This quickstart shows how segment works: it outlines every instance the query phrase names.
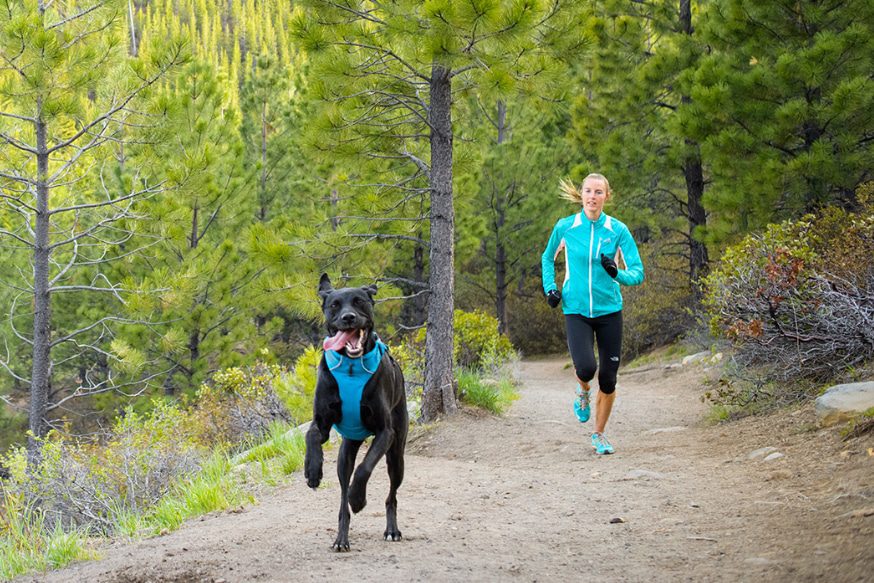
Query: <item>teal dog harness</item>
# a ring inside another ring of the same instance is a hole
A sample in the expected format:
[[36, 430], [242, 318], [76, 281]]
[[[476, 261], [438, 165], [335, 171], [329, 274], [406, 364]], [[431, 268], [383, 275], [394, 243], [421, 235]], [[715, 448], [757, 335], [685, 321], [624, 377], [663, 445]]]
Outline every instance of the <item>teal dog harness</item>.
[[377, 338], [375, 347], [369, 352], [357, 358], [351, 358], [333, 350], [325, 350], [325, 356], [327, 367], [336, 381], [339, 388], [341, 403], [341, 421], [334, 425], [334, 429], [345, 438], [360, 441], [375, 434], [363, 425], [361, 417], [361, 400], [364, 387], [375, 373], [382, 359], [388, 348], [382, 341]]

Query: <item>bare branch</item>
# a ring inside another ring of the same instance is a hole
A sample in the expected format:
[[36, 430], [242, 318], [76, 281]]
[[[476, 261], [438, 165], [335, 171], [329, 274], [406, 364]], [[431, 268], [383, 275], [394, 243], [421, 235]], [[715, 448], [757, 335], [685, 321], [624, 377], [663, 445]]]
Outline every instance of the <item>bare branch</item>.
[[51, 30], [83, 17], [103, 6], [106, 2], [98, 2], [98, 3], [77, 13], [63, 19], [55, 23], [46, 26], [46, 30]]

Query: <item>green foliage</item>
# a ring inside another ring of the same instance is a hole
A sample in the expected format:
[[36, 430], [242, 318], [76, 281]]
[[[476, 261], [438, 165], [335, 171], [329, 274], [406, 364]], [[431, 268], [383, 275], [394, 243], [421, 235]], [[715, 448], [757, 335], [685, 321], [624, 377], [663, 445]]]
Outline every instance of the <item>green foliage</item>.
[[686, 276], [688, 265], [683, 258], [670, 253], [675, 247], [665, 238], [638, 246], [646, 271], [646, 279], [643, 285], [623, 288], [623, 356], [626, 361], [654, 348], [668, 344], [683, 336], [694, 324], [694, 317], [691, 308], [695, 302]]
[[277, 421], [290, 421], [289, 413], [276, 387], [277, 381], [287, 372], [277, 365], [259, 365], [249, 368], [235, 368], [226, 369], [215, 374], [211, 383], [202, 385], [197, 395], [197, 407], [201, 413], [200, 419], [205, 425], [203, 431], [208, 443], [237, 443], [248, 438], [258, 437], [267, 432], [271, 424]]
[[456, 310], [454, 321], [455, 332], [454, 359], [456, 366], [465, 369], [490, 369], [503, 363], [515, 357], [516, 353], [509, 339], [504, 335], [498, 333], [498, 322], [496, 318], [480, 311], [470, 312]]
[[24, 502], [21, 497], [3, 491], [3, 498], [0, 502], [0, 581], [7, 581], [25, 573], [61, 568], [74, 561], [91, 559], [95, 558], [94, 553], [88, 546], [86, 531], [67, 531], [57, 524], [53, 527], [49, 526], [45, 519], [45, 512], [38, 507]]
[[289, 429], [287, 424], [275, 423], [270, 427], [269, 434], [264, 441], [247, 450], [240, 460], [244, 463], [257, 462], [261, 468], [263, 476], [270, 476], [272, 472], [276, 472], [281, 476], [289, 475], [302, 467], [306, 448], [304, 434], [296, 429]]
[[[454, 363], [457, 368], [476, 370], [491, 369], [500, 366], [517, 356], [510, 339], [498, 332], [498, 323], [496, 318], [480, 311], [468, 312], [461, 310], [455, 310], [454, 315], [455, 338], [454, 343]], [[402, 363], [416, 363], [418, 358], [416, 349], [401, 349], [399, 352]], [[424, 345], [426, 331], [423, 327], [415, 336], [414, 343], [420, 347]]]
[[[539, 278], [529, 280], [523, 289], [510, 295], [508, 312], [510, 313], [508, 335], [513, 345], [525, 356], [548, 354], [567, 351], [564, 317], [560, 309], [553, 309], [549, 307], [544, 297], [540, 280]], [[545, 237], [542, 243], [545, 247]]]
[[[69, 440], [54, 432], [40, 441], [41, 464], [30, 468], [24, 448], [11, 451], [0, 460], [11, 476], [0, 483], [4, 501], [0, 508], [0, 578], [34, 570], [62, 566], [68, 561], [86, 557], [84, 532], [132, 537], [167, 532], [179, 527], [186, 519], [209, 512], [235, 507], [253, 500], [245, 487], [253, 473], [237, 471], [238, 464], [257, 464], [259, 480], [274, 483], [302, 467], [305, 448], [303, 435], [269, 418], [278, 410], [284, 411], [274, 386], [286, 397], [299, 391], [309, 402], [305, 409], [311, 412], [314, 383], [314, 360], [320, 353], [314, 347], [298, 359], [299, 375], [269, 364], [247, 369], [227, 369], [201, 390], [202, 401], [187, 409], [166, 400], [155, 400], [147, 413], [139, 413], [128, 407], [101, 444]], [[230, 458], [226, 446], [240, 447], [241, 443], [229, 443], [229, 434], [245, 436], [245, 444], [251, 444], [245, 456]]]
[[149, 415], [139, 415], [129, 408], [113, 429], [105, 445], [68, 441], [53, 432], [39, 442], [41, 458], [40, 466], [28, 468], [24, 449], [12, 450], [2, 462], [9, 468], [11, 476], [2, 486], [5, 491], [29, 503], [38, 502], [49, 527], [85, 527], [105, 533], [112, 533], [118, 512], [136, 511], [151, 506], [166, 494], [172, 481], [198, 469], [203, 450], [199, 444], [191, 415], [170, 404], [158, 403]]
[[197, 473], [174, 482], [169, 493], [155, 505], [147, 510], [139, 527], [154, 534], [175, 530], [187, 519], [217, 510], [222, 510], [252, 501], [251, 497], [244, 493], [234, 479], [230, 460], [220, 448], [207, 459], [201, 470]]
[[459, 396], [463, 402], [498, 415], [503, 414], [515, 399], [520, 398], [511, 380], [505, 378], [497, 379], [483, 377], [481, 373], [462, 369], [457, 369], [456, 374]]
[[291, 371], [279, 370], [273, 377], [274, 387], [279, 397], [287, 409], [292, 424], [299, 425], [312, 418], [313, 399], [317, 382], [318, 366], [322, 356], [322, 350], [317, 346], [308, 346], [297, 359]]
[[749, 0], [719, 0], [707, 4], [701, 32], [712, 49], [689, 78], [694, 103], [688, 117], [688, 132], [702, 139], [705, 153], [712, 161], [713, 182], [705, 201], [715, 219], [707, 234], [712, 241], [752, 229], [760, 229], [770, 222], [797, 217], [829, 204], [852, 208], [856, 203], [854, 193], [859, 184], [869, 179], [874, 157], [869, 135], [874, 121], [874, 83], [869, 72], [874, 68], [874, 6], [865, 0], [815, 2], [811, 1], [772, 5]]

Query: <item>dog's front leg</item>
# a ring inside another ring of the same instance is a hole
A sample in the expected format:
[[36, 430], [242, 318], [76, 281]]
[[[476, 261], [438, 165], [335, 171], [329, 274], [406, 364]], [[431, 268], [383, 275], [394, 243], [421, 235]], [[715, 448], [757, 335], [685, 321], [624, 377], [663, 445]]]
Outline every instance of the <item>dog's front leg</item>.
[[318, 487], [323, 476], [323, 455], [322, 446], [329, 438], [332, 425], [338, 422], [341, 418], [341, 405], [338, 388], [334, 379], [328, 371], [323, 357], [319, 366], [319, 371], [313, 406], [313, 420], [306, 434], [306, 451], [304, 465], [304, 473], [308, 486], [314, 489]]
[[315, 490], [319, 485], [323, 476], [323, 456], [322, 445], [328, 440], [330, 435], [331, 424], [324, 416], [316, 416], [312, 422], [306, 436], [306, 450], [304, 466], [304, 471], [307, 485]]
[[391, 445], [396, 434], [391, 427], [387, 427], [377, 433], [364, 459], [355, 471], [349, 494], [350, 507], [355, 514], [360, 511], [366, 506], [366, 491], [367, 483], [376, 465]]
[[341, 502], [340, 507], [338, 533], [332, 548], [337, 552], [349, 551], [348, 534], [351, 516], [349, 511], [348, 494], [349, 484], [354, 466], [355, 459], [360, 447], [363, 442], [344, 438], [339, 451], [337, 463], [337, 468], [341, 491]]

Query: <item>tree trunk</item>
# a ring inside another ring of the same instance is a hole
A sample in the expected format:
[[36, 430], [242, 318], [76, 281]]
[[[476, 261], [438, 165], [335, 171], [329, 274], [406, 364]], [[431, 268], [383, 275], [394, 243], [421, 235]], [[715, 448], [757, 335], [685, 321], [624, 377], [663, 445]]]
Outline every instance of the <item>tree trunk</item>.
[[[706, 226], [706, 212], [703, 204], [704, 186], [703, 167], [699, 143], [688, 139], [685, 142], [688, 154], [683, 163], [683, 170], [687, 192], [688, 230], [690, 250], [689, 259], [689, 268], [690, 282], [696, 302], [701, 300], [701, 279], [707, 274], [709, 263], [708, 253], [705, 244], [695, 238], [695, 229]], [[695, 32], [692, 25], [691, 0], [679, 0], [681, 31], [689, 37]], [[682, 104], [689, 104], [693, 100], [688, 96], [682, 94], [681, 99]]]
[[338, 190], [335, 188], [331, 190], [330, 196], [331, 216], [331, 221], [332, 231], [337, 231], [340, 223], [338, 216], [339, 212], [338, 208], [339, 200], [339, 195]]
[[48, 167], [49, 159], [46, 124], [42, 117], [42, 97], [37, 99], [36, 131], [37, 169], [37, 211], [35, 217], [35, 243], [33, 260], [34, 280], [33, 296], [34, 308], [33, 331], [33, 350], [30, 401], [29, 421], [28, 454], [29, 461], [35, 465], [39, 463], [39, 445], [37, 438], [43, 437], [48, 431], [46, 416], [47, 411], [51, 369], [50, 351], [51, 302], [49, 287], [49, 261], [50, 257], [49, 238], [50, 225], [49, 204]]
[[138, 57], [138, 44], [136, 36], [136, 31], [134, 13], [134, 5], [133, 0], [128, 0], [130, 36], [130, 41], [129, 54], [134, 57]]
[[[503, 228], [505, 223], [504, 192], [495, 191], [495, 240], [496, 244], [495, 265], [495, 286], [495, 299], [496, 313], [499, 323], [498, 332], [502, 334], [507, 331], [507, 311], [506, 307], [507, 285], [507, 271], [506, 250], [503, 239]], [[502, 99], [497, 101], [497, 147], [500, 148], [506, 138], [506, 106]], [[497, 188], [501, 188], [500, 184]]]
[[704, 185], [703, 170], [699, 145], [691, 140], [686, 140], [686, 147], [693, 153], [688, 156], [684, 162], [683, 169], [687, 192], [688, 222], [690, 253], [690, 280], [696, 299], [700, 299], [700, 280], [707, 274], [709, 262], [707, 249], [704, 243], [694, 237], [696, 228], [706, 226], [706, 212], [702, 202], [704, 191]]
[[453, 135], [451, 115], [451, 78], [449, 69], [434, 63], [430, 83], [430, 125], [431, 166], [430, 187], [431, 203], [430, 220], [431, 238], [430, 261], [430, 291], [425, 352], [425, 373], [423, 415], [425, 421], [433, 421], [440, 413], [451, 414], [457, 410], [454, 382], [453, 363], [454, 327], [453, 323], [454, 301], [454, 216], [452, 184]]

